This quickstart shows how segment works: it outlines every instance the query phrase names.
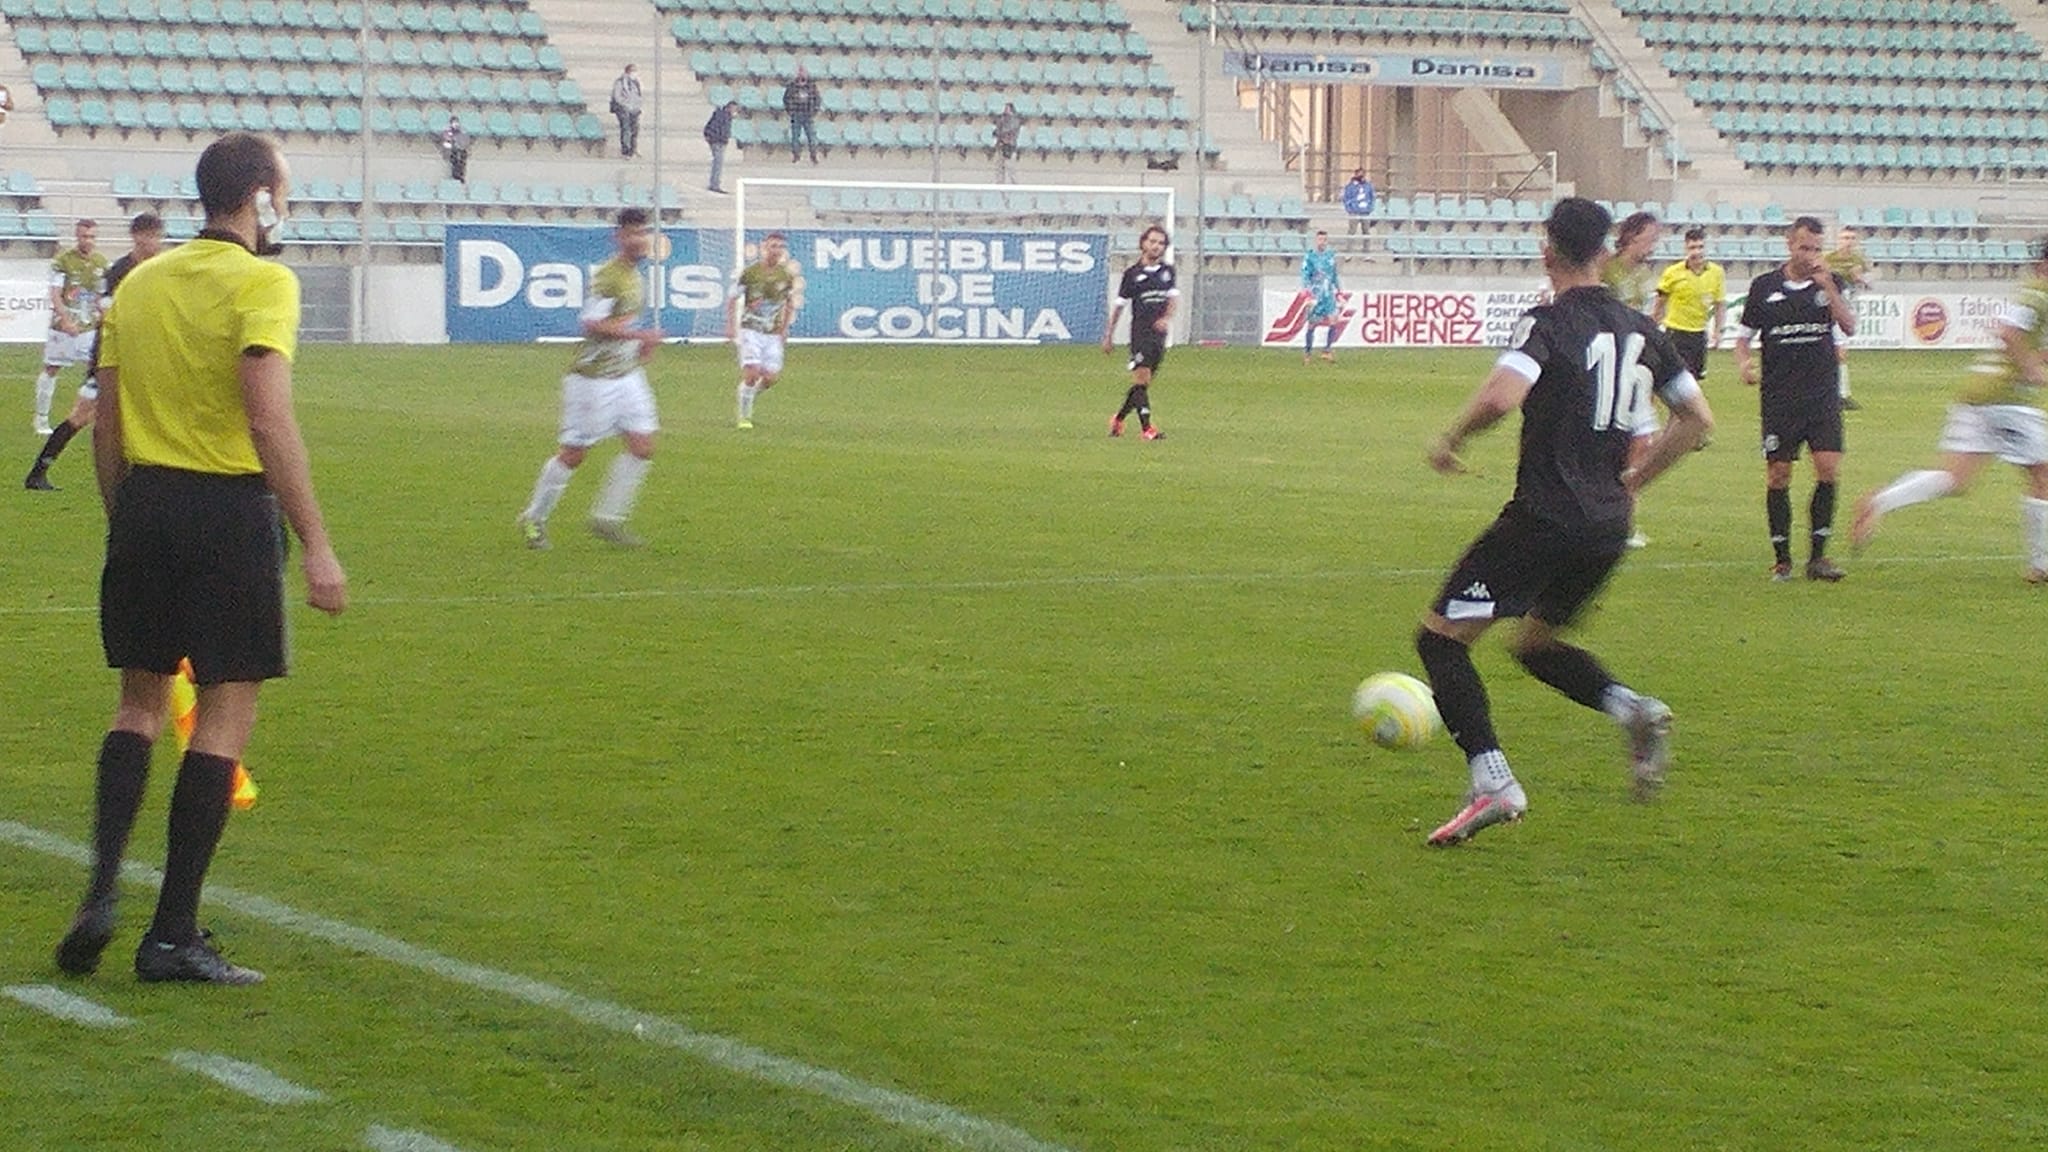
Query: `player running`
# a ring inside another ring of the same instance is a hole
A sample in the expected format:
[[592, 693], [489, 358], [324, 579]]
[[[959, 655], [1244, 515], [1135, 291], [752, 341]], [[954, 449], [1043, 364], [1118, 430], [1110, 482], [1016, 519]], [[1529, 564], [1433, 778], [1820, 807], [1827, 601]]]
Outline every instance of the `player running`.
[[[1497, 619], [1524, 618], [1510, 649], [1527, 671], [1571, 700], [1608, 715], [1629, 737], [1632, 778], [1638, 797], [1647, 798], [1661, 783], [1669, 761], [1670, 708], [1619, 683], [1591, 653], [1564, 642], [1559, 635], [1593, 600], [1625, 554], [1632, 495], [1692, 450], [1713, 421], [1704, 395], [1672, 344], [1649, 319], [1615, 299], [1599, 282], [1611, 215], [1590, 200], [1561, 199], [1545, 225], [1544, 261], [1555, 299], [1524, 314], [1491, 374], [1429, 455], [1439, 472], [1463, 471], [1456, 452], [1468, 437], [1521, 410], [1520, 452], [1513, 498], [1455, 565], [1425, 617], [1415, 643], [1446, 727], [1468, 759], [1472, 785], [1462, 810], [1428, 837], [1432, 846], [1459, 844], [1489, 826], [1521, 819], [1528, 803], [1493, 730], [1488, 700], [1469, 648]], [[1652, 389], [1668, 404], [1673, 418], [1637, 466], [1628, 466], [1631, 441], [1649, 422]]]
[[653, 395], [644, 368], [663, 338], [659, 329], [643, 325], [645, 285], [640, 265], [653, 251], [655, 233], [646, 210], [629, 207], [618, 212], [614, 234], [615, 256], [592, 274], [588, 299], [580, 315], [584, 343], [563, 382], [558, 451], [544, 463], [528, 505], [517, 520], [527, 547], [547, 550], [546, 523], [591, 446], [615, 434], [624, 438], [625, 450], [612, 463], [589, 520], [593, 534], [619, 547], [639, 547], [644, 543], [624, 526], [650, 465], [659, 424]]
[[1981, 364], [1950, 407], [1938, 447], [1943, 456], [1938, 468], [1911, 472], [1859, 501], [1851, 541], [1858, 549], [1870, 541], [1884, 515], [1906, 506], [1962, 493], [1993, 456], [2022, 468], [2028, 478], [2028, 492], [2022, 501], [2022, 526], [2030, 563], [2025, 580], [2034, 585], [2048, 584], [2048, 414], [2042, 409], [2042, 389], [2048, 386], [2048, 236], [2036, 241], [2031, 277], [1999, 321], [2000, 351]]
[[1144, 440], [1159, 440], [1165, 434], [1150, 421], [1149, 385], [1163, 360], [1171, 320], [1179, 295], [1174, 266], [1164, 260], [1169, 238], [1165, 228], [1153, 224], [1140, 236], [1140, 259], [1125, 270], [1104, 333], [1102, 347], [1105, 354], [1113, 352], [1115, 328], [1129, 300], [1131, 313], [1129, 369], [1133, 380], [1120, 409], [1112, 419], [1109, 432], [1111, 437], [1121, 437], [1125, 419], [1135, 410], [1139, 418]]
[[799, 306], [801, 279], [794, 264], [788, 259], [786, 237], [777, 231], [762, 238], [759, 259], [741, 271], [728, 308], [727, 339], [735, 343], [742, 374], [736, 393], [736, 428], [753, 429], [752, 417], [757, 396], [777, 382], [783, 367], [786, 338]]

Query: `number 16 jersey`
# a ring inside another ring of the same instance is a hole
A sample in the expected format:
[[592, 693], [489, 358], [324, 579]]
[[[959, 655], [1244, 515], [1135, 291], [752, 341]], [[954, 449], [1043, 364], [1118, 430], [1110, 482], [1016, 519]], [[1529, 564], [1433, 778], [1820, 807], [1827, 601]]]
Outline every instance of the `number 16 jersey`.
[[1605, 286], [1576, 287], [1524, 314], [1497, 365], [1521, 376], [1533, 385], [1523, 402], [1518, 471], [1513, 501], [1542, 519], [1568, 530], [1608, 531], [1630, 520], [1631, 502], [1621, 480], [1632, 438], [1656, 429], [1649, 398], [1653, 390], [1669, 404], [1680, 404], [1698, 393], [1698, 385], [1665, 334], [1648, 317], [1622, 303]]

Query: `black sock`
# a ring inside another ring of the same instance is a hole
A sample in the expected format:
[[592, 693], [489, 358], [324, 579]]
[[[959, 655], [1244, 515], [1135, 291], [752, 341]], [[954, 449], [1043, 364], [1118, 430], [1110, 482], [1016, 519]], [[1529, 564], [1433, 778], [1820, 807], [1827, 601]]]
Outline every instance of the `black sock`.
[[98, 757], [95, 801], [94, 856], [88, 901], [102, 901], [115, 897], [121, 863], [144, 793], [150, 762], [152, 740], [138, 733], [115, 729], [106, 734]]
[[1837, 485], [1833, 482], [1817, 482], [1814, 488], [1809, 505], [1810, 531], [1810, 558], [1816, 560], [1822, 558], [1829, 539], [1837, 501]]
[[1138, 387], [1133, 384], [1127, 391], [1122, 405], [1117, 414], [1116, 419], [1120, 422], [1130, 415], [1138, 406], [1137, 399]]
[[1484, 687], [1466, 645], [1425, 628], [1417, 633], [1416, 648], [1428, 676], [1439, 712], [1454, 740], [1469, 758], [1499, 747], [1490, 719], [1490, 707]]
[[1132, 390], [1137, 412], [1143, 430], [1151, 430], [1151, 411], [1149, 405], [1149, 390], [1147, 385], [1135, 385]]
[[1590, 652], [1566, 643], [1554, 642], [1536, 649], [1515, 651], [1517, 659], [1533, 676], [1575, 702], [1595, 710], [1602, 710], [1605, 691], [1617, 682]]
[[1777, 563], [1788, 564], [1792, 561], [1789, 543], [1789, 536], [1791, 525], [1791, 511], [1789, 489], [1767, 488], [1767, 512], [1771, 542]]
[[171, 802], [168, 844], [163, 883], [150, 936], [158, 941], [181, 945], [197, 937], [196, 915], [204, 879], [229, 816], [235, 763], [231, 759], [188, 750], [181, 765]]
[[52, 432], [40, 452], [33, 470], [38, 473], [46, 472], [63, 451], [79, 430], [66, 420], [60, 423]]

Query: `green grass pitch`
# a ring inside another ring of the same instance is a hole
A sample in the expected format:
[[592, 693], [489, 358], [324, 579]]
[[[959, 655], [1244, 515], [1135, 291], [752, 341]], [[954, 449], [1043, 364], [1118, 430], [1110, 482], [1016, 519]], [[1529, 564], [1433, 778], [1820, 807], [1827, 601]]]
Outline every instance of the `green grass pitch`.
[[[2048, 1141], [2048, 848], [2041, 769], [2048, 593], [2023, 586], [2015, 475], [2001, 466], [1969, 497], [1898, 513], [1841, 586], [1769, 583], [1754, 396], [1715, 358], [1716, 441], [1647, 494], [1636, 552], [1579, 634], [1624, 679], [1675, 707], [1677, 764], [1660, 803], [1631, 805], [1618, 732], [1522, 675], [1492, 636], [1477, 654], [1531, 817], [1446, 853], [1421, 841], [1458, 803], [1466, 773], [1448, 740], [1411, 755], [1376, 750], [1349, 723], [1349, 689], [1373, 670], [1416, 670], [1411, 633], [1444, 570], [1510, 492], [1513, 422], [1472, 446], [1476, 476], [1436, 477], [1422, 453], [1488, 368], [1488, 353], [1359, 352], [1311, 369], [1289, 353], [1175, 349], [1153, 391], [1165, 442], [1103, 436], [1127, 376], [1094, 350], [800, 347], [747, 434], [730, 427], [733, 371], [722, 347], [668, 349], [654, 371], [667, 432], [633, 523], [652, 546], [618, 553], [580, 530], [611, 448], [578, 475], [543, 554], [521, 549], [512, 525], [554, 434], [561, 348], [305, 348], [297, 403], [354, 601], [340, 621], [294, 609], [295, 676], [271, 687], [249, 757], [264, 798], [232, 822], [213, 880], [469, 962], [623, 1005], [1085, 1152], [1268, 1149], [1956, 1149]], [[83, 881], [76, 863], [0, 843], [0, 986], [58, 983], [136, 1020], [118, 1032], [85, 1031], [0, 998], [0, 1143], [32, 1149], [360, 1149], [368, 1124], [425, 1132], [466, 1152], [932, 1150], [957, 1143], [535, 1006], [209, 908], [234, 957], [271, 973], [259, 990], [140, 988], [127, 968], [151, 895], [131, 887], [122, 932], [97, 978], [60, 982], [48, 958]], [[114, 699], [93, 616], [103, 527], [83, 443], [54, 472], [62, 493], [0, 499], [0, 820], [85, 841], [94, 751]], [[1860, 353], [1842, 503], [1930, 457], [1959, 356]], [[174, 1048], [226, 1054], [325, 1092], [323, 1103], [275, 1108], [211, 1085], [163, 1059]], [[7, 353], [14, 468], [26, 471], [32, 348]], [[133, 854], [158, 862], [172, 760], [164, 744]], [[1795, 478], [1795, 530], [1803, 534], [1810, 470]]]

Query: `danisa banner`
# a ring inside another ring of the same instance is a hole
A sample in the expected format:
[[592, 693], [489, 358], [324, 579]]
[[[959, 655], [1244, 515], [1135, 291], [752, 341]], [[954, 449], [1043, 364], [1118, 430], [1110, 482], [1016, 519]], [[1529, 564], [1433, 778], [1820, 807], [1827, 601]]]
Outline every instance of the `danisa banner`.
[[[1099, 342], [1107, 315], [1108, 237], [1104, 234], [816, 229], [784, 232], [801, 277], [800, 304], [792, 338], [818, 341], [1039, 342]], [[610, 257], [612, 242], [609, 229], [547, 226], [449, 225], [444, 253], [448, 335], [452, 342], [500, 342], [574, 338], [590, 271]], [[720, 340], [724, 332], [732, 234], [725, 230], [671, 229], [664, 234], [663, 259], [648, 264], [650, 301], [659, 295], [663, 330], [692, 339]], [[761, 233], [749, 232], [749, 260]]]
[[1564, 62], [1552, 57], [1431, 55], [1384, 53], [1314, 53], [1237, 51], [1224, 53], [1224, 74], [1252, 79], [1317, 84], [1331, 83], [1400, 86], [1436, 86], [1529, 89], [1564, 89], [1567, 85]]

